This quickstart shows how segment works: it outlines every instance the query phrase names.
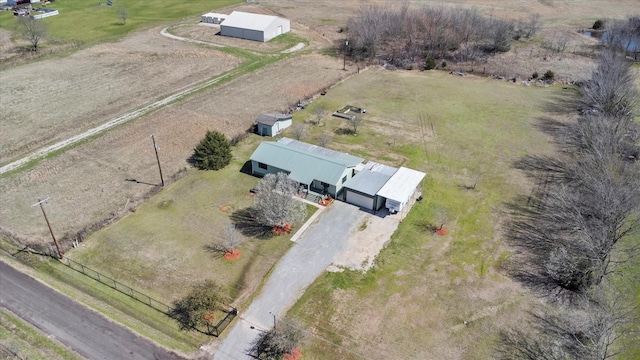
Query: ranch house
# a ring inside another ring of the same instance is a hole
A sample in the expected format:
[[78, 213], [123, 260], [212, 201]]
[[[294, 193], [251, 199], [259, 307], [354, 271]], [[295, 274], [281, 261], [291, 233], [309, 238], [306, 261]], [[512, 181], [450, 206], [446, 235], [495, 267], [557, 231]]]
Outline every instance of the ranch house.
[[420, 193], [419, 186], [426, 174], [422, 172], [403, 167], [396, 168], [370, 161], [365, 165], [362, 158], [287, 138], [283, 138], [275, 142], [262, 142], [250, 157], [252, 175], [261, 176], [270, 173], [286, 172], [293, 179], [299, 182], [308, 192], [331, 196], [373, 212], [385, 207], [392, 213], [401, 212], [408, 203]]
[[263, 176], [269, 173], [285, 172], [293, 179], [301, 184], [308, 191], [338, 198], [342, 193], [344, 184], [361, 168], [363, 159], [358, 157], [287, 138], [283, 138], [275, 142], [262, 142], [250, 157], [252, 175]]
[[275, 37], [290, 31], [290, 21], [281, 17], [234, 11], [220, 24], [220, 35], [256, 41], [266, 42]]
[[289, 115], [275, 112], [273, 113], [261, 114], [256, 121], [257, 127], [256, 131], [259, 135], [264, 136], [269, 136], [273, 137], [280, 133], [283, 130], [291, 126], [292, 124], [292, 115]]

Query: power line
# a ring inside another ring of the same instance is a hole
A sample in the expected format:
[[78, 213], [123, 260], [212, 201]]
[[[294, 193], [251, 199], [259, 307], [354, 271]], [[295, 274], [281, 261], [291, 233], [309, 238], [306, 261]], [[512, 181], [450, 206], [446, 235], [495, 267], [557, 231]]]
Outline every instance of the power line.
[[44, 200], [40, 200], [40, 198], [36, 199], [39, 201], [35, 204], [31, 205], [32, 207], [39, 206], [40, 206], [41, 209], [46, 222], [50, 232], [52, 238], [56, 247], [59, 259], [62, 259], [63, 257], [61, 249], [56, 239], [47, 216], [43, 205], [44, 203], [48, 203], [50, 197], [46, 197]]

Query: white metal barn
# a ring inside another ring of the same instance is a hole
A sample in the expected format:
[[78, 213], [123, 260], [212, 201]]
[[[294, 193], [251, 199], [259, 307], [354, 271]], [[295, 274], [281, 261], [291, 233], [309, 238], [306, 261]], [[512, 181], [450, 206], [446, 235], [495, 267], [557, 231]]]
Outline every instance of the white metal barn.
[[290, 31], [290, 20], [275, 16], [257, 14], [234, 11], [220, 24], [220, 35], [245, 39], [264, 42], [268, 41], [275, 37]]

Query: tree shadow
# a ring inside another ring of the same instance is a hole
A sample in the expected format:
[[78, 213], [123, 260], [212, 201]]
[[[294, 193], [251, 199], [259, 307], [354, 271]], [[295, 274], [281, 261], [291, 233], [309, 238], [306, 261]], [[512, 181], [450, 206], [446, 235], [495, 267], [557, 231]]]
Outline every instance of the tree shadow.
[[222, 258], [227, 251], [227, 250], [223, 248], [223, 247], [216, 244], [207, 244], [203, 246], [204, 250], [209, 253], [216, 259]]
[[235, 224], [237, 229], [245, 236], [250, 237], [254, 237], [260, 239], [267, 239], [271, 238], [273, 234], [270, 227], [260, 224], [256, 221], [251, 208], [247, 208], [238, 210], [232, 213], [230, 217], [231, 221]]
[[338, 128], [334, 130], [334, 133], [337, 135], [350, 135], [354, 134], [353, 129], [345, 128]]

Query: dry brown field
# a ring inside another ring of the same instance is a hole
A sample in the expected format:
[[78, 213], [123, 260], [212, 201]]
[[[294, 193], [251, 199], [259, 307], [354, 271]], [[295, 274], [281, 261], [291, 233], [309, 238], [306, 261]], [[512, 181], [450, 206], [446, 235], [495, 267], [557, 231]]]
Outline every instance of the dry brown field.
[[189, 85], [233, 68], [240, 60], [211, 48], [195, 46], [161, 36], [158, 28], [134, 34], [118, 42], [102, 44], [74, 53], [69, 56], [31, 63], [1, 71], [0, 98], [0, 111], [3, 115], [2, 126], [0, 133], [0, 164], [56, 141], [62, 140], [130, 111], [162, 96], [179, 90]]
[[159, 144], [163, 170], [166, 178], [188, 166], [187, 159], [195, 146], [207, 130], [221, 131], [231, 137], [246, 130], [260, 113], [282, 109], [288, 102], [338, 81], [349, 74], [341, 69], [341, 61], [318, 55], [305, 55], [287, 59], [211, 90], [201, 92], [189, 98], [115, 129], [100, 137], [18, 173], [0, 178], [0, 201], [3, 205], [0, 211], [1, 226], [24, 238], [43, 240], [49, 236], [41, 214], [30, 206], [38, 196], [51, 196], [52, 200], [48, 206], [50, 219], [60, 238], [73, 234], [88, 225], [116, 215], [137, 203], [151, 187], [127, 181], [133, 179], [154, 184], [159, 182], [158, 171], [149, 135], [154, 133]]

